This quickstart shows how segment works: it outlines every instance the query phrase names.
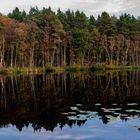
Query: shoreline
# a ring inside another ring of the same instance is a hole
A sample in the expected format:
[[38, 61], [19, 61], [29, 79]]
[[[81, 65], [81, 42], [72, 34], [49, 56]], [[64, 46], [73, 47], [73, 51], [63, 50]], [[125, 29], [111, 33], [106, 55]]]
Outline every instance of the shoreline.
[[0, 75], [10, 75], [27, 74], [34, 74], [49, 73], [53, 73], [70, 72], [89, 72], [106, 71], [127, 70], [140, 70], [140, 66], [112, 66], [108, 65], [104, 66], [99, 65], [97, 66], [75, 66], [59, 67], [53, 67], [39, 68], [33, 67], [35, 68], [0, 68]]

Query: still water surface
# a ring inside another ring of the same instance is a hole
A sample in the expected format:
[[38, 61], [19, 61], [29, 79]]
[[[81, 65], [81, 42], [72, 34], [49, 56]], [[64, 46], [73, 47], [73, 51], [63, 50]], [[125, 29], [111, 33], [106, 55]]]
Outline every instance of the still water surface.
[[140, 72], [136, 71], [128, 72], [121, 72], [88, 73], [64, 73], [60, 74], [38, 75], [14, 76], [8, 76], [0, 77], [0, 140], [140, 140]]

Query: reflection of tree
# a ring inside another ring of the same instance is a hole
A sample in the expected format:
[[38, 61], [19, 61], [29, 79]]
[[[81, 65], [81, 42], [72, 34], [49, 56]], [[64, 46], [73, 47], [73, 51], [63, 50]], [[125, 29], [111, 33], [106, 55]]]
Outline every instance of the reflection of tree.
[[[124, 72], [106, 73], [78, 74], [74, 73], [70, 74], [62, 74], [40, 75], [20, 76], [0, 77], [0, 115], [2, 116], [0, 119], [0, 126], [2, 127], [8, 124], [16, 125], [17, 128], [21, 131], [24, 126], [28, 127], [30, 123], [35, 130], [39, 130], [44, 127], [47, 130], [53, 130], [56, 126], [60, 126], [62, 129], [66, 124], [71, 127], [76, 124], [80, 126], [85, 123], [87, 118], [84, 120], [69, 120], [67, 116], [60, 113], [71, 111], [69, 107], [79, 104], [84, 104], [80, 109], [84, 111], [94, 111], [98, 112], [98, 116], [102, 119], [103, 123], [107, 123], [112, 120], [106, 116], [118, 117], [113, 113], [102, 110], [102, 108], [111, 108], [113, 107], [112, 103], [117, 103], [116, 108], [121, 108], [121, 110], [116, 110], [115, 113], [125, 114], [129, 116], [140, 115], [140, 113], [135, 111], [130, 112], [126, 112], [126, 110], [133, 110], [131, 109], [139, 110], [139, 104], [135, 106], [127, 106], [128, 102], [140, 102], [140, 89], [139, 85], [140, 81], [140, 75], [138, 71], [134, 72]], [[101, 106], [96, 106], [95, 103], [101, 103]], [[122, 116], [121, 119], [126, 120], [128, 119]], [[77, 114], [79, 113], [77, 110]]]

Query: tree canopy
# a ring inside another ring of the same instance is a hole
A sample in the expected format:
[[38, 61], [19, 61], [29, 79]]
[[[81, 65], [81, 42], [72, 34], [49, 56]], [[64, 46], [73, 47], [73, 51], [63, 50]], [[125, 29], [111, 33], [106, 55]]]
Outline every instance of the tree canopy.
[[87, 17], [84, 12], [67, 10], [68, 11], [64, 12], [59, 9], [56, 13], [49, 8], [44, 8], [40, 10], [36, 7], [31, 7], [30, 11], [27, 14], [24, 10], [21, 11], [16, 7], [13, 11], [6, 16], [0, 14], [0, 67], [42, 67], [57, 66], [64, 67], [68, 65], [73, 65], [77, 64], [84, 65], [105, 64], [124, 65], [140, 65], [140, 18], [137, 18], [132, 15], [126, 13], [122, 15], [118, 18], [114, 16], [110, 16], [107, 12], [103, 12], [97, 19], [93, 16]]

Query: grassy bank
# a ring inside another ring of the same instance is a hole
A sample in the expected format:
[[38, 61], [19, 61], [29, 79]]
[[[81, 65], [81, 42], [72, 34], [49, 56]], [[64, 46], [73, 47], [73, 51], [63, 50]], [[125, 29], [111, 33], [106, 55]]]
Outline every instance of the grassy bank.
[[99, 71], [114, 70], [140, 70], [140, 66], [119, 66], [105, 65], [107, 66], [97, 65], [99, 66], [95, 65], [97, 66], [70, 66], [62, 68], [60, 67], [55, 67], [39, 68], [0, 68], [0, 75], [15, 74], [13, 75], [24, 74], [34, 74], [49, 73], [64, 72], [90, 72]]
[[140, 66], [119, 66], [111, 65], [107, 65], [103, 66], [99, 65], [100, 66], [94, 66], [90, 67], [90, 71], [98, 71], [101, 70], [99, 71], [112, 70], [140, 70]]
[[100, 71], [115, 70], [140, 70], [140, 66], [122, 66], [108, 65], [96, 65], [94, 66], [77, 66], [79, 67], [74, 66], [70, 67], [66, 67], [65, 71], [70, 72], [87, 71], [92, 72], [96, 71]]
[[45, 68], [0, 68], [0, 75], [10, 75], [8, 74], [13, 75], [28, 74], [36, 74], [47, 73], [60, 72], [64, 71], [64, 69], [59, 67], [47, 67]]

